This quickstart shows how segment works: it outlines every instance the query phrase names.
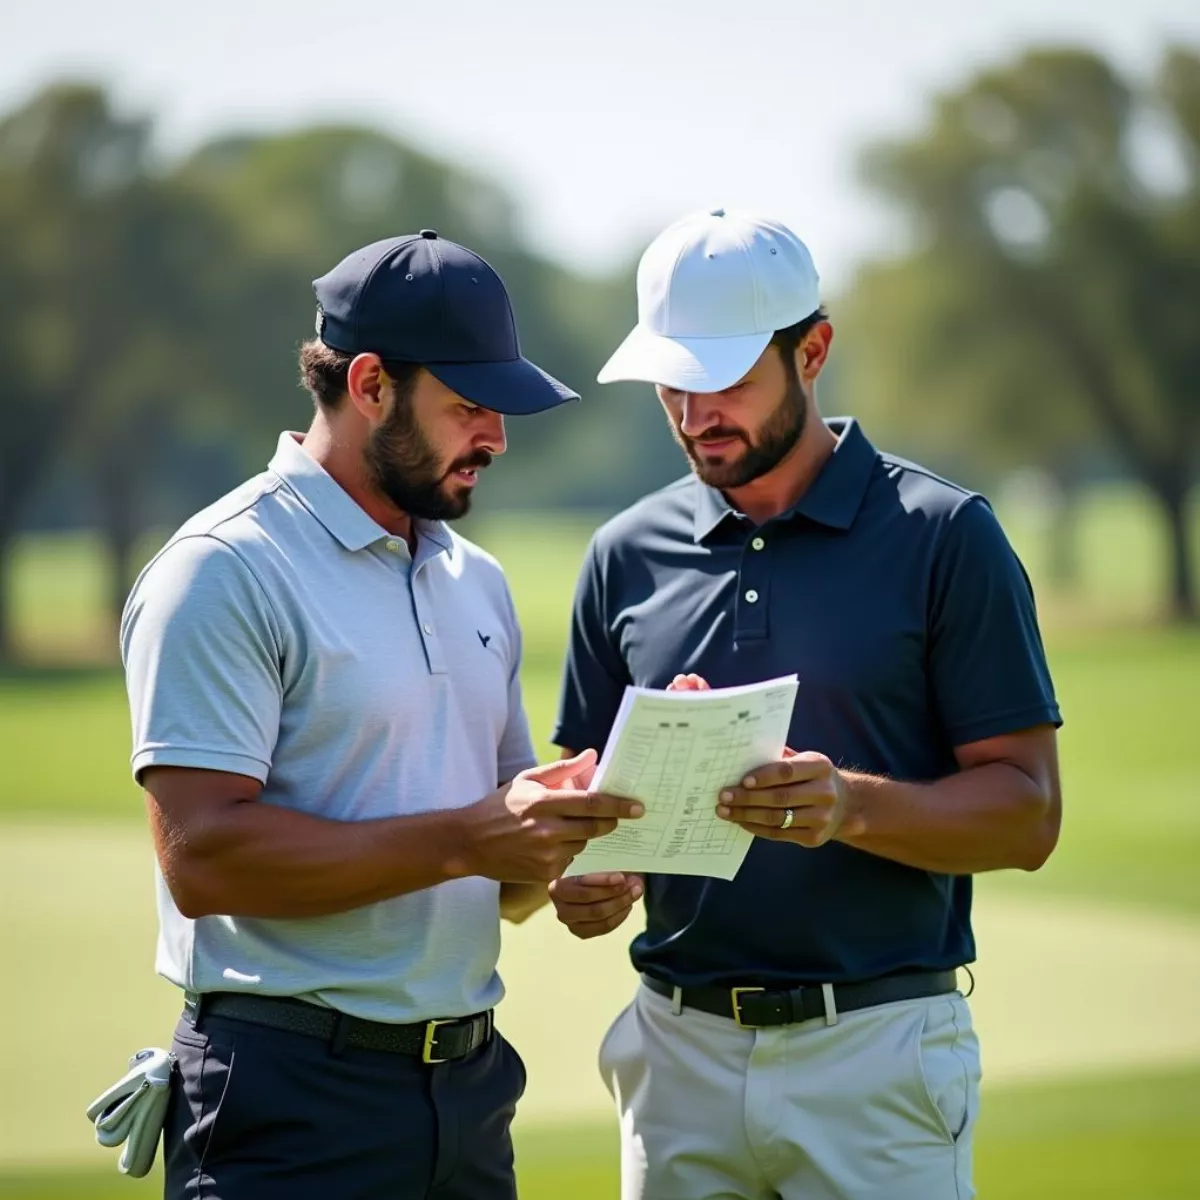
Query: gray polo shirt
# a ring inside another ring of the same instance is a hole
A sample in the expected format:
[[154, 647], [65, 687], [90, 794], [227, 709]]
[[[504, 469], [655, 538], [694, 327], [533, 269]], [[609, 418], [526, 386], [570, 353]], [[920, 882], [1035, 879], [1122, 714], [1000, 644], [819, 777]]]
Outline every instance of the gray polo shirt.
[[[151, 764], [202, 768], [249, 775], [263, 783], [262, 801], [342, 822], [404, 815], [471, 804], [535, 761], [520, 695], [520, 631], [504, 576], [494, 558], [439, 523], [419, 523], [416, 555], [374, 522], [302, 448], [298, 435], [283, 434], [268, 470], [188, 521], [142, 573], [127, 603], [120, 634], [133, 722], [134, 777]], [[488, 1008], [500, 1000], [498, 883], [470, 877], [331, 916], [286, 920], [220, 916], [185, 919], [158, 874], [158, 972], [184, 989], [300, 996], [365, 1018], [401, 1022], [463, 1015]]]

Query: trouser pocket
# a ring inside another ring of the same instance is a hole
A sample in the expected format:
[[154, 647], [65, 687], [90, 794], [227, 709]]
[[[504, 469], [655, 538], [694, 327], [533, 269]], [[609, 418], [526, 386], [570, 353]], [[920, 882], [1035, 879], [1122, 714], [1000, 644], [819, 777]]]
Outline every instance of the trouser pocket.
[[965, 1001], [957, 993], [928, 1002], [923, 1009], [918, 1035], [914, 1040], [916, 1078], [929, 1113], [947, 1140], [953, 1143], [959, 1140], [976, 1113], [980, 1073], [979, 1046]]

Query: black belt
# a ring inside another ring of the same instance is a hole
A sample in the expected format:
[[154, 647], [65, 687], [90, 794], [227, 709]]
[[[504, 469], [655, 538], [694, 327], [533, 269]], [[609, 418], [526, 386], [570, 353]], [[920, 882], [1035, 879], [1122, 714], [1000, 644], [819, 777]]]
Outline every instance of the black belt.
[[417, 1056], [425, 1063], [434, 1064], [462, 1058], [489, 1041], [494, 1030], [492, 1010], [460, 1019], [435, 1019], [413, 1024], [392, 1024], [359, 1018], [293, 998], [227, 993], [208, 993], [198, 996], [188, 995], [184, 1009], [194, 1022], [202, 1015], [231, 1018], [286, 1031], [329, 1040], [336, 1045]]
[[[754, 1028], [784, 1025], [888, 1003], [949, 993], [958, 989], [955, 969], [937, 972], [923, 972], [883, 977], [863, 982], [828, 985], [806, 985], [790, 989], [702, 986], [681, 988], [678, 1001], [681, 1005], [731, 1019], [741, 1026]], [[641, 979], [649, 989], [662, 996], [675, 998], [675, 986], [644, 973]], [[825, 988], [830, 990], [833, 1012], [827, 1011]]]

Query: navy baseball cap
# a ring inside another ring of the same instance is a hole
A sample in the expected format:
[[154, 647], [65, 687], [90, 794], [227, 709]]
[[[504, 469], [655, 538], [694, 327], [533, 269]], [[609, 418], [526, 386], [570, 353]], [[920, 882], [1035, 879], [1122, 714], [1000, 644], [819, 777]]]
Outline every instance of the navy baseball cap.
[[355, 251], [312, 284], [318, 301], [317, 336], [328, 347], [350, 354], [375, 353], [383, 360], [419, 364], [454, 391], [474, 404], [508, 415], [532, 414], [580, 397], [521, 355], [513, 311], [506, 288], [497, 273], [477, 254], [428, 230], [380, 241]]

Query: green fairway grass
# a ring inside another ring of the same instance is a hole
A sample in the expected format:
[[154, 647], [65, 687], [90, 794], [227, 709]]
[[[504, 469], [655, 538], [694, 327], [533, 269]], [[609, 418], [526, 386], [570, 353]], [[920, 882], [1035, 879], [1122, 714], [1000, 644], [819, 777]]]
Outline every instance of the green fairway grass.
[[143, 817], [142, 802], [129, 774], [130, 722], [122, 676], [117, 670], [108, 668], [72, 671], [50, 670], [0, 675], [0, 727], [4, 732], [4, 773], [0, 793], [0, 816], [24, 814], [120, 817]]
[[[1053, 622], [1080, 621], [1110, 625], [1115, 621], [1145, 620], [1159, 610], [1167, 589], [1168, 537], [1163, 517], [1144, 488], [1122, 484], [1093, 488], [1080, 503], [1074, 525], [1079, 579], [1064, 592], [1051, 586], [1050, 541], [1042, 516], [1018, 504], [996, 504], [1005, 527], [1035, 584], [1043, 608]], [[93, 534], [81, 532], [23, 538], [17, 543], [12, 564], [9, 601], [13, 611], [17, 643], [34, 660], [56, 664], [111, 661], [115, 650], [115, 629], [104, 609], [107, 582], [101, 544]], [[478, 514], [459, 524], [461, 531], [497, 555], [507, 569], [529, 637], [527, 648], [533, 660], [556, 656], [565, 634], [574, 579], [588, 536], [604, 515], [490, 512], [482, 495]], [[134, 561], [145, 562], [171, 531], [161, 530], [141, 537]], [[1196, 489], [1191, 502], [1193, 551], [1200, 560], [1200, 491]]]
[[[149, 833], [139, 822], [8, 819], [0, 845], [0, 882], [7, 918], [0, 925], [0, 958], [20, 985], [5, 992], [6, 1028], [21, 1031], [0, 1053], [0, 1095], [23, 1098], [1, 1126], [0, 1165], [75, 1160], [89, 1152], [81, 1111], [121, 1070], [134, 1048], [167, 1042], [181, 1006], [177, 990], [154, 974], [153, 859]], [[985, 1088], [1092, 1073], [1153, 1069], [1179, 1062], [1200, 1063], [1200, 1030], [1194, 1021], [1194, 996], [1200, 993], [1200, 925], [1190, 916], [1092, 898], [1040, 898], [982, 880], [975, 921], [980, 950], [972, 1008], [985, 1050]], [[531, 1126], [584, 1124], [606, 1114], [610, 1103], [596, 1071], [596, 1051], [605, 1030], [635, 989], [626, 947], [641, 918], [640, 910], [617, 935], [584, 942], [570, 937], [547, 910], [504, 933], [500, 970], [509, 992], [498, 1010], [498, 1025], [526, 1060], [530, 1083], [520, 1115]]]
[[1053, 631], [1050, 641], [1050, 661], [1066, 722], [1060, 736], [1065, 804], [1061, 844], [1049, 866], [1033, 878], [1017, 878], [1021, 887], [1065, 889], [1078, 893], [1153, 902], [1200, 912], [1200, 648], [1200, 629], [1113, 633]]
[[[1122, 488], [1093, 497], [1080, 517], [1083, 588], [1056, 594], [1046, 584], [1045, 545], [1033, 520], [1019, 512], [1006, 522], [1039, 591], [1051, 663], [1067, 723], [1061, 737], [1066, 810], [1061, 846], [1042, 873], [988, 876], [980, 885], [981, 987], [975, 1003], [984, 1039], [985, 1109], [976, 1153], [982, 1200], [1180, 1200], [1200, 1196], [1200, 1074], [1183, 989], [1196, 987], [1200, 904], [1200, 629], [1167, 629], [1147, 620], [1161, 591], [1165, 538], [1143, 495]], [[129, 722], [110, 624], [102, 612], [103, 574], [94, 538], [29, 538], [19, 549], [13, 592], [22, 644], [38, 665], [0, 674], [4, 774], [0, 789], [0, 959], [16, 1024], [5, 1022], [0, 1060], [0, 1198], [55, 1200], [153, 1195], [157, 1184], [119, 1178], [114, 1155], [93, 1146], [81, 1109], [136, 1046], [168, 1037], [178, 998], [153, 972], [153, 896], [142, 800], [128, 776]], [[599, 1117], [605, 1101], [592, 1065], [598, 1034], [632, 987], [622, 935], [596, 943], [574, 943], [544, 913], [507, 938], [503, 968], [514, 986], [502, 1022], [531, 1062], [530, 1085], [517, 1133], [523, 1200], [590, 1200], [618, 1195], [615, 1128]], [[525, 699], [540, 755], [547, 758], [575, 575], [594, 519], [505, 516], [473, 519], [469, 529], [506, 567], [525, 629]], [[544, 987], [562, 991], [564, 978], [580, 982], [575, 1004], [548, 1017], [527, 999]], [[1147, 1021], [1157, 1021], [1151, 1057], [1108, 1053]], [[1090, 1044], [1081, 1034], [1099, 997], [1124, 997]], [[1002, 1070], [987, 1081], [989, 1044], [995, 1065], [1031, 1068], [1039, 1081], [1018, 1084]], [[1141, 1005], [1141, 989], [1171, 989], [1174, 1006]], [[29, 1049], [52, 1043], [53, 1070], [41, 1074]], [[1020, 973], [1022, 993], [1012, 997], [1002, 986]], [[1162, 1069], [1178, 1040], [1177, 1071]], [[1014, 1039], [1025, 1036], [1029, 1054], [1013, 1055]]]
[[[1193, 1148], [1200, 1125], [1200, 1071], [1104, 1077], [1084, 1083], [1007, 1089], [990, 1094], [985, 1101], [976, 1142], [976, 1182], [981, 1200], [1194, 1200], [1200, 1193], [1200, 1157]], [[521, 1200], [615, 1200], [619, 1192], [616, 1123], [590, 1123], [574, 1127], [522, 1130], [515, 1136]], [[145, 1181], [121, 1179], [115, 1168], [115, 1153], [95, 1148], [96, 1166], [83, 1171], [0, 1172], [0, 1199], [11, 1200], [133, 1200], [162, 1193], [158, 1167]]]
[[[1151, 627], [1118, 633], [1057, 631], [1050, 637], [1050, 659], [1066, 720], [1061, 739], [1066, 808], [1062, 843], [1046, 869], [1034, 877], [1014, 876], [1014, 885], [1138, 900], [1200, 913], [1200, 739], [1195, 734], [1200, 706], [1200, 630], [1165, 630]], [[4, 787], [0, 792], [0, 814], [143, 818], [142, 802], [128, 775], [129, 727], [122, 681], [115, 672], [0, 677], [0, 725], [6, 736]], [[541, 755], [553, 755], [548, 740], [558, 694], [558, 650], [530, 656], [524, 672], [527, 706]]]

